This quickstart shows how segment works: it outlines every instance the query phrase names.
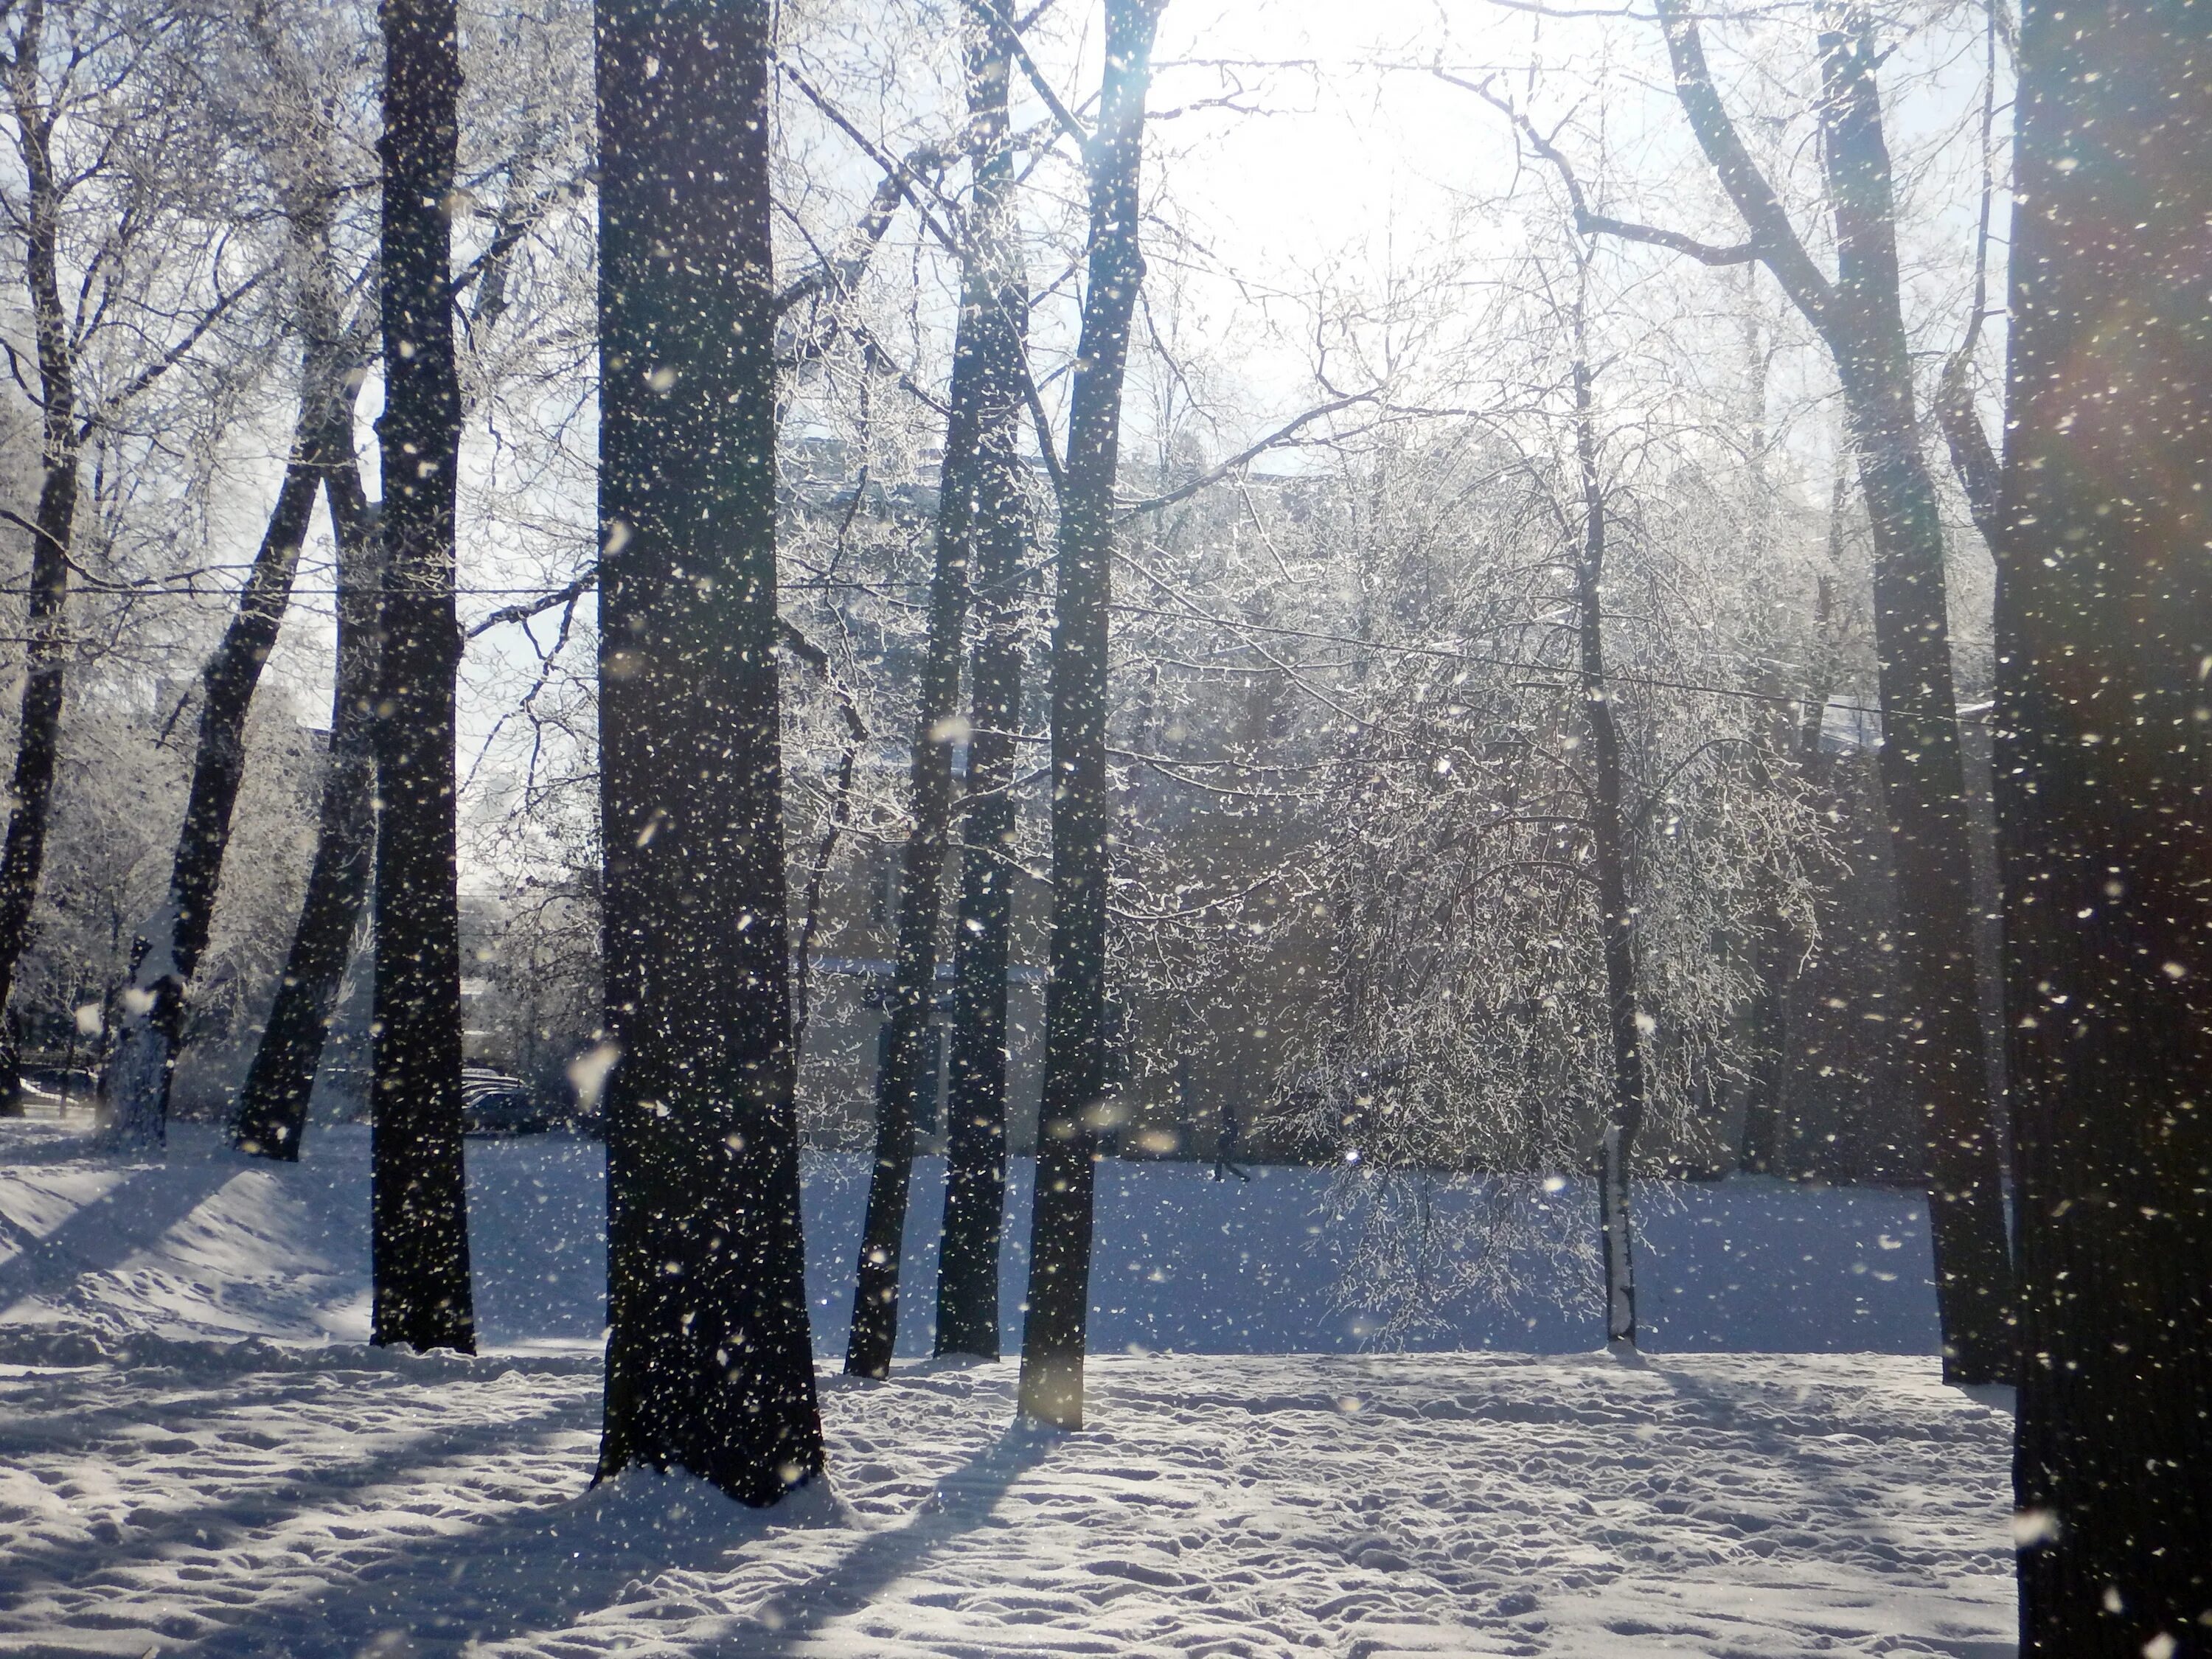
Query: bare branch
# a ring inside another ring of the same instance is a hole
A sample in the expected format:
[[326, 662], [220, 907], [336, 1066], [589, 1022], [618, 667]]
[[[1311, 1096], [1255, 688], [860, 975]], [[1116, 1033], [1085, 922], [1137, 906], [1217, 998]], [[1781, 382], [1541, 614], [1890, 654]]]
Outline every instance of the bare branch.
[[1340, 397], [1310, 409], [1194, 480], [1165, 494], [1121, 507], [1120, 516], [1125, 520], [1170, 507], [1196, 495], [1243, 469], [1262, 453], [1285, 442], [1310, 422], [1351, 406], [1375, 401], [1376, 393], [1365, 392]]
[[1079, 119], [1066, 106], [1040, 71], [1021, 40], [1019, 28], [1006, 17], [998, 0], [982, 0], [980, 8], [1059, 126], [1087, 157], [1092, 137]]
[[467, 629], [464, 637], [471, 641], [500, 626], [526, 623], [547, 611], [574, 604], [582, 594], [594, 587], [599, 580], [599, 567], [594, 563], [561, 588], [532, 599], [498, 609]]
[[1595, 213], [1589, 208], [1580, 181], [1565, 155], [1513, 103], [1492, 91], [1490, 82], [1473, 82], [1437, 67], [1431, 71], [1439, 79], [1474, 94], [1504, 114], [1534, 152], [1554, 167], [1567, 191], [1577, 230], [1585, 235], [1608, 234], [1670, 250], [1717, 268], [1752, 263], [1762, 256], [1756, 241], [1725, 246], [1706, 243], [1678, 232]]

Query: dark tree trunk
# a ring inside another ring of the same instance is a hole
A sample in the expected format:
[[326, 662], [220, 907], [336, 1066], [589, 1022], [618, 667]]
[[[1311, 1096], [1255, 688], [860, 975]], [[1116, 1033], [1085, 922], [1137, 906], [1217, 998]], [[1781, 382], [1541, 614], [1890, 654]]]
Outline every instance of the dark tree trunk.
[[610, 1325], [601, 1475], [635, 1464], [687, 1468], [750, 1504], [770, 1504], [823, 1465], [803, 1274], [781, 800], [775, 490], [775, 377], [769, 207], [767, 0], [667, 10], [642, 0], [601, 0], [596, 16], [600, 204], [602, 624], [600, 698], [607, 1024], [620, 1055], [607, 1085]]
[[1599, 463], [1591, 386], [1579, 310], [1575, 319], [1577, 356], [1573, 367], [1577, 447], [1583, 501], [1583, 544], [1577, 572], [1579, 664], [1592, 760], [1589, 831], [1600, 913], [1613, 1084], [1611, 1113], [1601, 1146], [1600, 1188], [1607, 1341], [1633, 1345], [1637, 1338], [1630, 1169], [1635, 1141], [1647, 1109], [1647, 1080], [1638, 993], [1633, 914], [1628, 877], [1628, 836], [1620, 739], [1603, 654], [1602, 605], [1607, 511]]
[[1884, 738], [1879, 758], [1891, 822], [1901, 954], [1912, 999], [1903, 1048], [1905, 1077], [1926, 1122], [1931, 1222], [1948, 1381], [1978, 1383], [2011, 1379], [2016, 1355], [1998, 1146], [1992, 1123], [1974, 949], [1977, 930], [1970, 834], [1947, 615], [1944, 543], [1936, 492], [1922, 445], [1899, 292], [1893, 181], [1882, 129], [1871, 21], [1853, 7], [1822, 40], [1824, 153], [1839, 247], [1834, 319], [1830, 331], [1875, 543], [1875, 631]]
[[[1002, 47], [970, 45], [970, 147], [975, 182], [969, 222], [972, 258], [965, 279], [971, 286], [963, 319], [975, 330], [979, 404], [972, 501], [970, 587], [975, 611], [961, 889], [955, 933], [955, 977], [947, 1109], [947, 1182], [939, 1263], [935, 1352], [999, 1357], [999, 1275], [1006, 1177], [1007, 981], [1012, 955], [1015, 738], [1020, 724], [1023, 668], [1019, 602], [1031, 527], [1018, 445], [1027, 300], [1026, 284], [1011, 224], [1015, 158], [1006, 131], [1009, 58]], [[969, 0], [969, 27], [988, 39], [988, 24], [975, 15], [990, 0]]]
[[[1900, 963], [1907, 1000], [1904, 1071], [1927, 1133], [1931, 1226], [1948, 1382], [1988, 1382], [2012, 1376], [2011, 1277], [1975, 975], [1972, 872], [1948, 628], [1943, 540], [1934, 483], [1923, 453], [1899, 295], [1892, 173], [1884, 137], [1869, 20], [1856, 6], [1838, 5], [1821, 39], [1823, 155], [1838, 247], [1838, 277], [1832, 283], [1819, 271], [1725, 110], [1707, 65], [1699, 27], [1678, 0], [1659, 0], [1678, 97], [1698, 141], [1753, 235], [1745, 249], [1704, 251], [1716, 262], [1760, 258], [1830, 348], [1838, 373], [1850, 436], [1874, 529], [1876, 643], [1884, 737], [1879, 763], [1891, 814], [1899, 897]], [[1644, 229], [1607, 220], [1605, 227], [1633, 235]]]
[[2056, 1659], [2212, 1653], [2212, 298], [2208, 298], [2205, 228], [2212, 220], [2212, 22], [2180, 0], [2030, 1], [2022, 17], [2011, 269], [2010, 349], [1996, 615], [1996, 766], [2007, 929], [2023, 1342], [2015, 1480], [2024, 1546], [2020, 1559], [2021, 1652]]
[[[31, 537], [25, 672], [4, 848], [0, 848], [0, 1012], [7, 1009], [40, 886], [57, 762], [66, 665], [70, 653], [66, 605], [82, 447], [72, 343], [58, 286], [59, 202], [50, 154], [51, 118], [38, 106], [33, 88], [40, 48], [42, 9], [34, 10], [20, 30], [11, 90], [26, 171], [25, 276], [34, 328], [40, 384], [42, 477]], [[0, 1111], [20, 1115], [21, 1105], [16, 1046], [0, 1042]]]
[[[925, 662], [917, 710], [911, 781], [913, 828], [903, 850], [894, 978], [887, 1009], [889, 1031], [877, 1082], [877, 1148], [859, 1255], [854, 1305], [845, 1369], [851, 1376], [887, 1376], [896, 1335], [901, 1252], [915, 1146], [914, 1113], [921, 1073], [928, 1058], [928, 1023], [934, 996], [942, 873], [950, 842], [960, 660], [965, 618], [987, 510], [998, 501], [985, 501], [984, 473], [1004, 459], [1020, 403], [1018, 360], [1007, 357], [1012, 322], [983, 233], [1011, 184], [1011, 154], [1004, 150], [1009, 56], [988, 21], [970, 18], [969, 147], [975, 173], [949, 400]], [[987, 428], [1000, 453], [986, 456]]]
[[1109, 615], [1121, 405], [1133, 313], [1145, 269], [1139, 248], [1139, 178], [1151, 47], [1164, 0], [1105, 0], [1105, 58], [1097, 128], [1089, 145], [1091, 213], [1088, 279], [1073, 390], [1060, 515], [1052, 665], [1053, 893], [1043, 1084], [1020, 1387], [1020, 1410], [1027, 1419], [1062, 1428], [1080, 1428], [1098, 1109], [1106, 1089], [1105, 977], [1111, 817], [1106, 762]]
[[[201, 711], [193, 769], [164, 906], [147, 925], [137, 942], [122, 1034], [103, 1091], [104, 1133], [112, 1143], [158, 1146], [165, 1138], [168, 1102], [192, 977], [206, 948], [235, 805], [244, 775], [246, 726], [262, 670], [279, 634], [318, 492], [336, 456], [343, 403], [344, 441], [350, 444], [351, 389], [344, 375], [327, 293], [303, 295], [302, 319], [307, 337], [299, 414], [288, 468], [234, 615], [200, 675]], [[320, 270], [324, 249], [308, 249]]]
[[248, 1152], [285, 1161], [298, 1159], [315, 1078], [336, 1012], [343, 979], [370, 890], [375, 844], [374, 718], [379, 675], [377, 618], [381, 580], [375, 515], [364, 494], [354, 449], [350, 404], [338, 412], [326, 445], [325, 502], [337, 551], [337, 657], [331, 726], [319, 808], [316, 847], [302, 907], [268, 1020], [244, 1084], [231, 1133], [234, 1145]]
[[460, 416], [453, 330], [448, 198], [453, 191], [459, 72], [454, 0], [382, 0], [385, 48], [381, 286], [386, 404], [379, 422], [384, 485], [380, 686], [376, 726], [378, 816], [374, 1003], [372, 1247], [374, 1341], [473, 1352], [474, 1334], [461, 1135], [461, 1024], [454, 783], [454, 692], [460, 645], [454, 590], [454, 496]]

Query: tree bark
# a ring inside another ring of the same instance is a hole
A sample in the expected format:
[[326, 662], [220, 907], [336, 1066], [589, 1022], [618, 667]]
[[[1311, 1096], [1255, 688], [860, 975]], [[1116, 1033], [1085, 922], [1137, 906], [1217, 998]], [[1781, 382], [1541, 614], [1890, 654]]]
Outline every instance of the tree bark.
[[[79, 422], [74, 352], [59, 288], [58, 258], [60, 200], [51, 155], [52, 117], [37, 98], [45, 9], [41, 0], [31, 0], [20, 28], [9, 85], [25, 176], [24, 272], [34, 328], [40, 380], [42, 477], [31, 537], [25, 673], [4, 847], [0, 848], [0, 1012], [6, 1009], [29, 933], [32, 910], [39, 890], [52, 803], [67, 664], [71, 647], [65, 614], [83, 434]], [[21, 1102], [17, 1051], [13, 1042], [0, 1043], [0, 1111], [20, 1115]]]
[[2023, 1346], [2015, 1463], [2021, 1653], [2075, 1659], [2212, 1653], [2212, 823], [2204, 803], [2212, 773], [2212, 299], [2207, 298], [2205, 226], [2212, 221], [2212, 124], [2204, 118], [2212, 34], [2200, 9], [2171, 0], [2029, 1], [2022, 19], [2011, 265], [2010, 345], [1997, 587], [1996, 763], [2007, 933]]
[[610, 1323], [601, 1476], [635, 1464], [689, 1469], [749, 1504], [769, 1504], [821, 1471], [823, 1458], [804, 1284], [789, 998], [776, 646], [775, 303], [769, 223], [767, 0], [666, 9], [644, 0], [601, 0], [596, 13], [600, 235], [602, 617], [600, 705], [606, 1024], [620, 1054], [607, 1083]]
[[[969, 218], [971, 295], [963, 320], [972, 319], [980, 390], [972, 504], [970, 588], [975, 614], [960, 893], [955, 930], [955, 974], [947, 1109], [947, 1175], [938, 1286], [936, 1353], [999, 1357], [999, 1277], [1006, 1178], [1008, 974], [1012, 958], [1015, 738], [1020, 725], [1023, 672], [1019, 597], [1032, 529], [1019, 450], [1027, 308], [1026, 283], [1012, 220], [1016, 165], [1006, 128], [1009, 56], [1001, 46], [975, 44], [971, 35], [969, 147], [975, 180]], [[993, 33], [976, 14], [992, 0], [969, 0], [969, 27], [989, 40]]]
[[[915, 1146], [914, 1115], [920, 1078], [928, 1055], [928, 1023], [934, 993], [942, 873], [950, 844], [961, 652], [968, 605], [988, 511], [1000, 505], [1004, 489], [993, 487], [987, 502], [984, 473], [1007, 457], [1013, 420], [1021, 409], [1018, 360], [1009, 361], [1010, 319], [993, 251], [1004, 240], [1000, 217], [1012, 179], [1011, 154], [1005, 150], [1009, 55], [987, 19], [968, 16], [969, 149], [975, 174], [963, 258], [963, 298], [956, 333], [923, 674], [918, 702], [910, 783], [914, 824], [903, 850], [894, 977], [887, 1006], [889, 1032], [877, 1081], [876, 1153], [858, 1261], [854, 1312], [845, 1367], [848, 1375], [887, 1376], [896, 1334], [901, 1252]], [[999, 453], [986, 456], [987, 430]]]
[[1628, 840], [1620, 746], [1603, 653], [1602, 603], [1607, 511], [1600, 468], [1590, 372], [1584, 350], [1579, 301], [1574, 323], [1577, 353], [1573, 367], [1576, 442], [1583, 513], [1583, 542], [1577, 572], [1579, 664], [1593, 763], [1589, 830], [1599, 905], [1613, 1083], [1610, 1117], [1601, 1144], [1600, 1191], [1607, 1342], [1633, 1345], [1637, 1339], [1630, 1170], [1635, 1141], [1646, 1112], [1648, 1090], [1638, 990], [1632, 903], [1629, 894]]
[[231, 1129], [232, 1143], [242, 1151], [283, 1161], [298, 1160], [313, 1085], [338, 1003], [342, 981], [371, 887], [375, 842], [374, 714], [379, 674], [378, 613], [381, 574], [375, 511], [366, 499], [354, 450], [350, 404], [337, 414], [326, 444], [325, 503], [337, 552], [337, 657], [331, 733], [319, 813], [316, 849], [298, 922], [265, 1028], [249, 1068]]
[[453, 329], [450, 221], [460, 80], [454, 0], [382, 0], [385, 47], [381, 286], [386, 404], [379, 423], [384, 486], [380, 691], [376, 725], [378, 817], [375, 889], [372, 1189], [373, 1340], [473, 1352], [474, 1333], [462, 1151], [460, 1083], [462, 1056], [454, 781], [454, 695], [461, 641], [454, 595], [454, 494], [461, 416]]
[[1068, 1430], [1081, 1427], [1097, 1116], [1106, 1089], [1105, 957], [1111, 817], [1106, 760], [1109, 616], [1121, 406], [1133, 313], [1145, 270], [1139, 247], [1139, 181], [1151, 48], [1164, 0], [1106, 0], [1104, 63], [1097, 129], [1087, 145], [1091, 202], [1088, 284], [1079, 339], [1060, 511], [1052, 661], [1053, 902], [1046, 1012], [1046, 1049], [1019, 1397], [1019, 1410], [1028, 1419]]
[[1896, 264], [1894, 191], [1881, 115], [1870, 21], [1856, 6], [1836, 6], [1821, 39], [1823, 154], [1838, 246], [1838, 276], [1832, 284], [1818, 270], [1723, 106], [1706, 64], [1699, 27], [1679, 0], [1658, 0], [1679, 99], [1703, 149], [1753, 235], [1729, 257], [1761, 259], [1829, 347], [1838, 373], [1849, 432], [1874, 530], [1877, 675], [1885, 736], [1879, 763], [1891, 817], [1899, 903], [1901, 962], [1909, 1004], [1905, 1072], [1927, 1130], [1931, 1224], [1948, 1382], [2002, 1381], [2012, 1376], [2011, 1273], [1978, 1011], [1970, 851], [1948, 639], [1943, 541], [1935, 487], [1922, 451]]

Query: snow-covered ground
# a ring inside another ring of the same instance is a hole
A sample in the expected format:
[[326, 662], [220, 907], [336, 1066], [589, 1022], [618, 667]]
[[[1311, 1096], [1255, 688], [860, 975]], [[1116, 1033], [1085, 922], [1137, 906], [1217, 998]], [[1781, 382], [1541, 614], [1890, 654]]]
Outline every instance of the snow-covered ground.
[[[368, 1334], [368, 1131], [356, 1125], [314, 1129], [301, 1165], [285, 1168], [229, 1154], [208, 1125], [177, 1124], [165, 1164], [130, 1169], [83, 1158], [82, 1135], [50, 1122], [0, 1122], [0, 1322], [51, 1317], [175, 1335], [364, 1340]], [[1639, 1312], [1648, 1346], [1658, 1351], [1938, 1352], [1923, 1200], [1908, 1191], [1803, 1188], [1777, 1181], [1735, 1179], [1718, 1183], [1645, 1183], [1638, 1188]], [[1260, 1166], [1249, 1182], [1212, 1180], [1205, 1164], [1108, 1162], [1100, 1168], [1091, 1337], [1098, 1352], [1358, 1352], [1375, 1322], [1366, 1309], [1340, 1305], [1327, 1171]], [[604, 1152], [597, 1142], [553, 1135], [467, 1142], [471, 1237], [482, 1335], [501, 1346], [597, 1344], [604, 1321]], [[868, 1159], [850, 1155], [805, 1160], [806, 1237], [813, 1318], [821, 1352], [842, 1355], [866, 1191]], [[1595, 1278], [1578, 1287], [1541, 1283], [1504, 1307], [1473, 1298], [1455, 1307], [1432, 1346], [1563, 1353], [1595, 1349], [1603, 1337]], [[942, 1211], [942, 1160], [920, 1159], [908, 1212], [901, 1354], [920, 1358], [932, 1348], [935, 1243]], [[1011, 1173], [1001, 1297], [1006, 1345], [1018, 1343], [1032, 1165], [1018, 1160]], [[1596, 1201], [1585, 1182], [1555, 1200], [1595, 1224]]]
[[[1657, 1351], [1639, 1363], [1584, 1352], [1258, 1353], [1256, 1348], [1343, 1349], [1358, 1332], [1331, 1304], [1318, 1182], [1275, 1170], [1246, 1188], [1184, 1166], [1108, 1166], [1088, 1429], [1064, 1437], [1010, 1431], [1013, 1366], [909, 1364], [883, 1385], [823, 1378], [830, 1488], [766, 1521], [686, 1480], [632, 1476], [587, 1493], [598, 1420], [598, 1149], [551, 1139], [469, 1146], [483, 1358], [388, 1355], [366, 1347], [364, 1139], [333, 1131], [293, 1170], [238, 1161], [187, 1129], [163, 1167], [118, 1168], [52, 1124], [0, 1126], [0, 1653], [817, 1655], [1942, 1654], [1984, 1659], [2013, 1652], [2004, 1410], [1942, 1388], [1926, 1348], [1925, 1244], [1909, 1197], [1729, 1183], [1654, 1206], [1649, 1278], [1666, 1296]], [[818, 1339], [838, 1343], [859, 1197], [849, 1171], [823, 1166], [808, 1182]], [[1565, 1346], [1581, 1323], [1532, 1309], [1469, 1316], [1462, 1341]], [[1884, 1352], [1703, 1352], [1763, 1333], [1770, 1347], [1838, 1347], [1855, 1331]]]

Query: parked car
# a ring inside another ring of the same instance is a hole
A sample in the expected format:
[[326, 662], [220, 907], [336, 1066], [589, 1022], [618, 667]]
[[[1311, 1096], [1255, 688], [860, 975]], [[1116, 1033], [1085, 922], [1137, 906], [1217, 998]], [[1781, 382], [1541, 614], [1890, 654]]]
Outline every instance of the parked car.
[[541, 1132], [553, 1127], [557, 1115], [538, 1099], [521, 1079], [487, 1067], [467, 1066], [462, 1072], [463, 1132], [471, 1134], [519, 1134]]

